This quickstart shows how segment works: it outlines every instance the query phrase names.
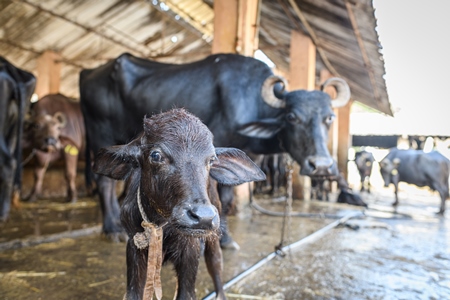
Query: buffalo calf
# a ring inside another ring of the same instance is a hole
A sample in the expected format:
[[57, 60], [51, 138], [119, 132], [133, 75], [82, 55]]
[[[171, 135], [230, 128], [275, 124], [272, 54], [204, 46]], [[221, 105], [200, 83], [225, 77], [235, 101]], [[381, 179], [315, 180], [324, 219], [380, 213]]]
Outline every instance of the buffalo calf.
[[[201, 242], [205, 243], [205, 259], [208, 270], [213, 279], [218, 300], [225, 298], [221, 280], [222, 256], [219, 242], [220, 230], [219, 212], [221, 207], [216, 188], [217, 183], [224, 185], [235, 185], [250, 181], [265, 180], [265, 175], [242, 151], [232, 148], [213, 148], [213, 134], [199, 119], [183, 109], [175, 109], [144, 119], [144, 132], [128, 144], [103, 148], [98, 153], [94, 167], [94, 172], [119, 180], [127, 180], [127, 192], [121, 210], [121, 222], [129, 237], [127, 248], [127, 288], [126, 299], [142, 299], [145, 292], [152, 297], [153, 291], [157, 298], [161, 297], [158, 260], [173, 262], [178, 281], [176, 299], [195, 299], [195, 283], [201, 252]], [[150, 241], [162, 236], [162, 251]], [[149, 245], [144, 235], [150, 236]]]
[[355, 163], [357, 167], [360, 177], [361, 187], [360, 191], [362, 192], [367, 190], [368, 193], [370, 193], [370, 187], [371, 189], [370, 181], [370, 177], [372, 172], [373, 164], [375, 160], [373, 155], [372, 153], [365, 150], [362, 150], [355, 153]]

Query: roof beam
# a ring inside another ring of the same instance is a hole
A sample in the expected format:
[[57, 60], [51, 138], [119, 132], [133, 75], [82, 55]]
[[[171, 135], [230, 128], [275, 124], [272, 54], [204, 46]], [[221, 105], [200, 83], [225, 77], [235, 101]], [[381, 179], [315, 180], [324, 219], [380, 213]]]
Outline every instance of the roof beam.
[[[54, 12], [44, 8], [41, 6], [31, 2], [27, 0], [14, 0], [15, 2], [19, 2], [24, 3], [38, 10], [46, 13], [52, 16], [63, 20], [83, 29], [87, 32], [95, 34], [101, 37], [125, 48], [135, 53], [139, 53], [142, 57], [153, 57], [150, 54], [138, 49], [134, 47], [129, 46], [128, 44], [114, 38], [96, 30], [94, 28], [86, 26], [80, 23], [61, 15], [54, 13]], [[148, 50], [146, 47], [141, 44], [137, 43], [138, 44], [134, 46], [142, 47]], [[136, 44], [135, 40], [132, 42]]]
[[[3, 38], [0, 38], [0, 43], [4, 43], [16, 48], [20, 49], [24, 51], [30, 52], [34, 54], [40, 56], [43, 52], [44, 51], [39, 51], [33, 48], [27, 47], [24, 46]], [[81, 69], [86, 68], [86, 67], [71, 60], [61, 57], [56, 60], [58, 62], [62, 62], [69, 65], [80, 68]]]
[[380, 102], [380, 94], [378, 90], [373, 69], [369, 58], [367, 54], [365, 46], [361, 36], [357, 22], [355, 16], [353, 12], [352, 5], [348, 0], [345, 0], [346, 7], [350, 21], [352, 25], [362, 56], [365, 65], [370, 79], [371, 84], [375, 99], [378, 102]]
[[[202, 33], [203, 38], [208, 41], [212, 41], [214, 34], [214, 29], [211, 29], [209, 25], [210, 25], [211, 21], [204, 23], [200, 20], [198, 20], [196, 16], [194, 16], [180, 6], [176, 1], [166, 0], [165, 3], [171, 10], [182, 18], [194, 28]], [[188, 1], [189, 5], [197, 5], [194, 9], [201, 7], [205, 10], [209, 11], [212, 16], [212, 21], [214, 18], [214, 13], [212, 9], [208, 5], [204, 3], [200, 0], [194, 0]]]
[[336, 76], [344, 78], [343, 77], [343, 76], [339, 74], [329, 61], [319, 42], [319, 40], [316, 35], [314, 31], [296, 3], [294, 0], [289, 0], [289, 2], [298, 17], [307, 30], [312, 40], [313, 41], [322, 60], [330, 72]]

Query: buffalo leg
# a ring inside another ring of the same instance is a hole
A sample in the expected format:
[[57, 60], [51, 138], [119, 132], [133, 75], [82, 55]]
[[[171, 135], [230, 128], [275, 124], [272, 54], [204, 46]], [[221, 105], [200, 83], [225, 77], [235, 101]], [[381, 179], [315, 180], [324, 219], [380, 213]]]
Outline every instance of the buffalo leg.
[[184, 251], [177, 263], [175, 263], [174, 269], [175, 269], [177, 276], [178, 287], [176, 297], [177, 300], [196, 299], [195, 289], [195, 285], [198, 268], [199, 264], [200, 252], [199, 240], [196, 246], [192, 245], [194, 247], [198, 247], [195, 249], [189, 249], [189, 251]]
[[223, 288], [222, 277], [223, 262], [222, 253], [219, 241], [216, 239], [212, 240], [207, 240], [205, 243], [205, 260], [208, 271], [213, 280], [214, 285], [216, 294], [216, 299], [222, 300], [226, 299]]
[[220, 246], [223, 248], [239, 249], [239, 245], [233, 240], [229, 233], [227, 221], [227, 217], [233, 203], [234, 194], [233, 193], [233, 187], [227, 186], [220, 186], [218, 187], [220, 199], [222, 207], [220, 214], [220, 218], [221, 222], [220, 221], [221, 233]]
[[120, 210], [117, 198], [115, 192], [115, 182], [114, 180], [102, 175], [100, 175], [97, 180], [97, 184], [99, 193], [100, 203], [102, 211], [103, 217], [103, 231], [106, 235], [114, 240], [121, 237], [120, 236], [123, 230], [120, 224]]
[[14, 167], [14, 163], [12, 161], [8, 162], [0, 168], [0, 197], [1, 201], [3, 201], [0, 205], [0, 221], [6, 221], [9, 215], [11, 204], [11, 198], [13, 189]]
[[45, 174], [48, 167], [48, 160], [50, 159], [49, 154], [45, 153], [37, 153], [36, 155], [37, 161], [36, 165], [34, 169], [34, 184], [31, 192], [27, 198], [26, 196], [26, 200], [30, 202], [35, 202], [41, 194], [42, 190], [42, 187]]
[[65, 175], [68, 186], [67, 193], [67, 202], [70, 202], [75, 203], [77, 200], [76, 177], [77, 173], [77, 167], [78, 155], [73, 155], [66, 153], [65, 154]]
[[440, 186], [438, 190], [441, 200], [440, 210], [439, 210], [438, 214], [443, 215], [444, 215], [446, 207], [446, 200], [449, 196], [449, 190], [448, 183], [444, 186]]
[[141, 250], [137, 249], [134, 243], [133, 239], [129, 239], [127, 243], [126, 257], [127, 265], [127, 291], [126, 295], [124, 299], [129, 300], [139, 300], [143, 298], [143, 294], [146, 281], [147, 269], [148, 249]]
[[398, 197], [398, 184], [394, 184], [394, 186], [395, 192], [394, 190], [395, 196], [395, 202], [391, 205], [396, 206], [399, 204]]
[[361, 187], [360, 192], [364, 192], [365, 190], [365, 180], [362, 174], [361, 177], [361, 182], [360, 180], [361, 184]]
[[275, 153], [272, 157], [273, 162], [270, 167], [271, 169], [272, 186], [270, 191], [271, 195], [274, 195], [278, 193], [279, 192], [280, 184], [280, 176], [279, 165], [280, 155], [276, 154]]

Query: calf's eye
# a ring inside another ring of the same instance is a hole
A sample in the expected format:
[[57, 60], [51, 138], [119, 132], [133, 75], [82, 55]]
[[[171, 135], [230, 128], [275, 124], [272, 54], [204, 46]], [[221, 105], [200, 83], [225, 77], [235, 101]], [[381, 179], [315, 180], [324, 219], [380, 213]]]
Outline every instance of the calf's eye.
[[153, 151], [150, 153], [151, 161], [154, 162], [161, 162], [162, 160], [162, 156], [160, 152], [158, 151]]

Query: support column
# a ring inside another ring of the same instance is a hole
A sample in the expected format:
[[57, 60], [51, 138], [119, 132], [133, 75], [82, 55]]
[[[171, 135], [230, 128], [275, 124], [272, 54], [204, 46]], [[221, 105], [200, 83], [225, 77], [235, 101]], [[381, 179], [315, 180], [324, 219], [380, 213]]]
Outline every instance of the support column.
[[[338, 161], [338, 144], [339, 134], [338, 130], [339, 126], [339, 117], [338, 108], [333, 108], [334, 113], [336, 116], [336, 118], [330, 127], [328, 141], [328, 149], [333, 160]], [[320, 85], [324, 83], [329, 78], [333, 77], [331, 73], [326, 69], [322, 69], [320, 72]], [[336, 96], [336, 92], [335, 88], [328, 86], [324, 91], [329, 94], [333, 100]], [[337, 182], [332, 180], [331, 185], [331, 192], [337, 192]], [[320, 89], [320, 86], [317, 88]]]
[[238, 29], [238, 20], [239, 0], [214, 0], [214, 37], [212, 45], [212, 54], [221, 53], [236, 53], [236, 45]]
[[[212, 53], [238, 53], [245, 56], [249, 56], [253, 57], [254, 53], [258, 48], [258, 34], [260, 7], [260, 0], [214, 0], [214, 38], [212, 46]], [[237, 207], [237, 211], [242, 211], [242, 206], [249, 200], [250, 194], [249, 186], [247, 183], [235, 187], [234, 191], [235, 197], [235, 204]]]
[[[290, 65], [289, 88], [291, 90], [303, 89], [306, 90], [315, 90], [315, 77], [316, 55], [316, 48], [311, 39], [302, 33], [297, 31], [291, 31], [290, 58]], [[293, 173], [293, 198], [309, 200], [310, 198], [310, 191], [311, 185], [310, 178], [306, 176], [299, 176], [300, 166], [295, 162]]]
[[347, 167], [348, 159], [348, 150], [351, 145], [350, 136], [350, 111], [353, 100], [350, 100], [345, 106], [338, 109], [339, 128], [338, 129], [338, 150], [337, 154], [338, 158], [337, 161], [339, 170], [344, 173], [344, 178], [348, 181], [348, 171]]
[[[338, 108], [334, 108], [333, 110], [336, 116], [335, 120], [331, 126], [329, 131], [328, 148], [329, 152], [333, 159], [337, 161], [338, 143], [338, 129], [339, 125], [338, 112]], [[324, 69], [320, 71], [320, 84], [322, 84], [328, 79], [332, 77], [331, 73], [326, 69]], [[325, 90], [330, 96], [332, 99], [335, 98], [336, 94], [336, 90], [335, 89], [331, 87], [327, 87]]]
[[239, 15], [238, 24], [237, 41], [236, 52], [242, 55], [253, 57], [254, 53], [258, 48], [258, 44], [259, 40], [258, 35], [259, 22], [260, 10], [260, 0], [239, 0]]
[[58, 93], [60, 88], [60, 77], [61, 67], [60, 56], [58, 53], [48, 50], [47, 50], [38, 58], [37, 63], [37, 81], [35, 91], [39, 98], [52, 93]]
[[260, 8], [260, 4], [261, 0], [214, 0], [214, 38], [212, 46], [212, 53], [238, 53], [245, 56], [253, 57], [254, 52], [258, 49], [258, 35]]

